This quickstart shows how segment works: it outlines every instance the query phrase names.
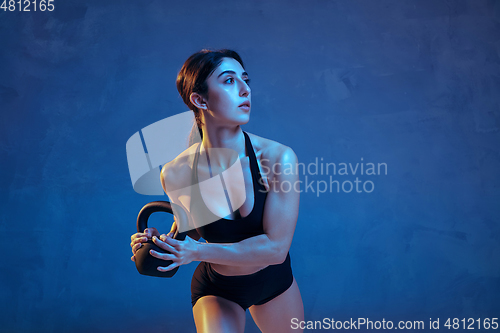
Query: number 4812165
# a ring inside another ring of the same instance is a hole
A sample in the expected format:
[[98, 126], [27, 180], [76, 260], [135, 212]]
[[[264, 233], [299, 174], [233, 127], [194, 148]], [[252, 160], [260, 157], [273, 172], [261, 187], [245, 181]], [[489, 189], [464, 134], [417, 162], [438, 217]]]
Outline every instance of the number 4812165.
[[4, 0], [1, 5], [0, 8], [5, 11], [46, 11], [53, 11], [55, 8], [54, 4], [54, 0], [31, 0], [33, 1], [27, 0]]

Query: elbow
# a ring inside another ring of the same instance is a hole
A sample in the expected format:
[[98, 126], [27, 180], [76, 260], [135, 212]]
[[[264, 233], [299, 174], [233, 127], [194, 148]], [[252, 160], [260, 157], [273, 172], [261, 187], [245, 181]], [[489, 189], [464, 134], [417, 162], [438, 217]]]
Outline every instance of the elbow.
[[271, 260], [270, 265], [277, 265], [283, 263], [286, 259], [288, 252], [283, 246], [277, 246], [273, 248], [272, 256], [271, 254], [269, 257]]

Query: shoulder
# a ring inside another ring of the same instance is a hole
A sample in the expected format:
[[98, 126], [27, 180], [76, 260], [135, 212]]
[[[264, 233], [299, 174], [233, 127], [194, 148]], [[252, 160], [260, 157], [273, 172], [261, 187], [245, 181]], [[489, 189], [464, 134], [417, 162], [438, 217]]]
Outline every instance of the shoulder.
[[199, 143], [196, 143], [191, 146], [181, 153], [175, 159], [170, 162], [165, 164], [162, 168], [160, 176], [162, 185], [166, 193], [182, 188], [187, 187], [191, 185], [191, 175], [192, 171], [191, 167], [193, 163], [195, 153]]
[[248, 134], [253, 146], [257, 157], [264, 169], [264, 173], [275, 172], [279, 175], [283, 169], [291, 167], [298, 163], [298, 159], [292, 148], [276, 141], [258, 136], [250, 133], [246, 133]]
[[255, 135], [256, 134], [246, 133], [248, 134], [254, 148], [256, 155], [260, 156], [262, 159], [266, 159], [270, 161], [277, 162], [297, 162], [297, 157], [295, 153], [292, 148], [276, 141]]

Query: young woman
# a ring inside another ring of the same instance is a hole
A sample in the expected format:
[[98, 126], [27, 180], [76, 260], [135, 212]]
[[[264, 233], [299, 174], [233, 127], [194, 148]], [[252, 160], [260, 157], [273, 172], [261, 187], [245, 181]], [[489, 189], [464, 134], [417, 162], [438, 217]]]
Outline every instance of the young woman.
[[[161, 173], [162, 184], [171, 201], [184, 208], [189, 214], [193, 228], [183, 242], [171, 238], [179, 226], [175, 220], [168, 235], [160, 235], [154, 227], [132, 235], [131, 247], [134, 254], [148, 237], [153, 237], [154, 243], [172, 254], [164, 254], [152, 251], [153, 256], [166, 260], [173, 260], [172, 264], [158, 270], [167, 270], [196, 261], [200, 261], [192, 279], [191, 288], [194, 320], [198, 332], [244, 332], [246, 308], [262, 332], [298, 332], [291, 329], [292, 318], [302, 322], [304, 317], [302, 300], [298, 286], [292, 274], [289, 252], [298, 216], [299, 192], [295, 187], [299, 180], [294, 167], [298, 162], [292, 149], [277, 142], [244, 132], [239, 127], [249, 121], [251, 102], [250, 80], [239, 54], [230, 50], [202, 50], [189, 57], [178, 74], [177, 87], [186, 105], [193, 110], [202, 141], [192, 144], [180, 157], [164, 166]], [[235, 159], [216, 151], [236, 152], [241, 177], [227, 177], [235, 163]], [[196, 186], [206, 180], [218, 179], [214, 186]], [[191, 187], [191, 196], [179, 195], [179, 189]], [[223, 188], [224, 195], [217, 195], [217, 188]], [[199, 242], [200, 236], [207, 242]], [[233, 185], [239, 179], [240, 185]]]

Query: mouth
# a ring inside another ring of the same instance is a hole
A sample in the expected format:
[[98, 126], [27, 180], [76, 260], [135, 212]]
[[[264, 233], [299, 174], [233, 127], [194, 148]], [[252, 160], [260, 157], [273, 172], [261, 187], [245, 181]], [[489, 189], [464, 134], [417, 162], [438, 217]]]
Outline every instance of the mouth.
[[250, 102], [247, 101], [245, 102], [240, 105], [239, 106], [239, 107], [243, 107], [249, 109], [250, 107]]

